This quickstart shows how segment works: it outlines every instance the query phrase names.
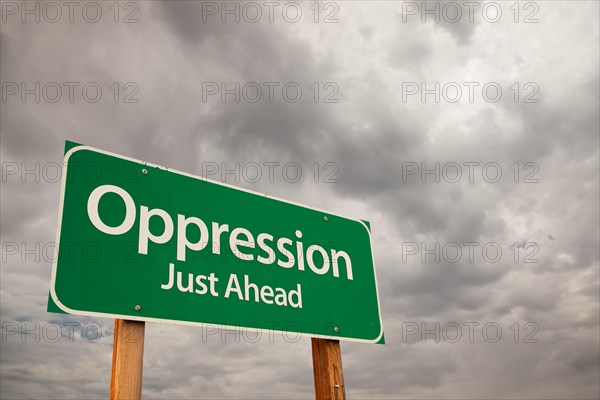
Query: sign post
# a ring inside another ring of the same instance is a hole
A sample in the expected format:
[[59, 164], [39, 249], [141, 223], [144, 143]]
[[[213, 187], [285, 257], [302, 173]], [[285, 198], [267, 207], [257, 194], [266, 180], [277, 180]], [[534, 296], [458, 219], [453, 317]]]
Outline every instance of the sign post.
[[340, 344], [338, 340], [311, 338], [312, 346], [313, 367], [315, 390], [315, 398], [318, 400], [345, 400], [345, 389], [342, 364]]
[[143, 358], [145, 330], [145, 322], [141, 321], [134, 321], [119, 319], [115, 319], [113, 354], [110, 390], [110, 400], [140, 400], [142, 390]]
[[48, 310], [86, 316], [115, 318], [111, 398], [140, 398], [145, 321], [196, 325], [211, 324], [221, 328], [292, 333], [312, 337], [317, 398], [343, 398], [344, 390], [339, 340], [384, 344], [376, 276], [369, 223], [255, 192], [67, 141], [65, 152], [55, 254], [52, 272]]

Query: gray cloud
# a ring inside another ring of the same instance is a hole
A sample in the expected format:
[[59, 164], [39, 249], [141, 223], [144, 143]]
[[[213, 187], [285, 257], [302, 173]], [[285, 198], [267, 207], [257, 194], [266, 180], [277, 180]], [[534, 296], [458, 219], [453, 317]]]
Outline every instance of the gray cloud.
[[[541, 2], [538, 24], [515, 24], [506, 3], [502, 21], [494, 25], [476, 17], [475, 23], [421, 23], [418, 14], [402, 22], [402, 3], [339, 2], [338, 23], [315, 23], [308, 3], [303, 3], [303, 20], [292, 25], [276, 14], [274, 23], [221, 23], [216, 16], [202, 23], [202, 2], [139, 2], [139, 24], [114, 23], [108, 7], [101, 22], [22, 23], [12, 16], [0, 25], [1, 82], [81, 82], [97, 82], [103, 89], [102, 99], [94, 104], [81, 99], [52, 103], [13, 96], [2, 102], [0, 123], [2, 168], [1, 211], [2, 262], [0, 290], [3, 340], [0, 354], [1, 398], [100, 398], [108, 394], [112, 341], [111, 320], [50, 314], [45, 311], [52, 259], [30, 249], [54, 242], [60, 183], [50, 183], [42, 170], [51, 163], [61, 163], [65, 138], [199, 175], [206, 163], [295, 162], [303, 167], [303, 180], [293, 184], [282, 179], [230, 183], [371, 221], [386, 346], [341, 343], [348, 398], [599, 398], [599, 194], [598, 39], [598, 3]], [[313, 396], [310, 342], [306, 337], [294, 343], [279, 335], [252, 343], [234, 332], [147, 323], [143, 394], [149, 398], [308, 398]], [[219, 94], [203, 100], [203, 82], [232, 86], [252, 82], [297, 83], [304, 91], [298, 103], [285, 101], [278, 90], [275, 102], [221, 101]], [[452, 262], [406, 254], [406, 243], [435, 247], [435, 243], [496, 242], [504, 251], [498, 263], [484, 260], [479, 247], [474, 261]], [[425, 82], [428, 88], [452, 82], [479, 82], [474, 101], [451, 102], [416, 95], [403, 102], [403, 82]], [[35, 341], [35, 334], [8, 333], [7, 329], [35, 329], [35, 323], [60, 325], [70, 321], [101, 327], [102, 339], [91, 342], [76, 331], [73, 342]], [[462, 338], [456, 343], [419, 332], [406, 337], [408, 324], [432, 326], [462, 325]], [[337, 183], [313, 182], [313, 163], [335, 163]], [[111, 84], [135, 83], [138, 103], [123, 103], [124, 91], [115, 103]], [[497, 104], [483, 100], [480, 89], [486, 82], [497, 82], [504, 92]], [[433, 175], [406, 175], [406, 167], [440, 164], [439, 184]], [[482, 335], [482, 326], [494, 322], [502, 329], [502, 339], [493, 344]], [[462, 165], [462, 178], [454, 184], [441, 171], [449, 162]], [[498, 163], [503, 175], [497, 183], [481, 175], [485, 163]], [[524, 103], [527, 82], [538, 84], [537, 103]], [[337, 84], [336, 103], [323, 103], [327, 82]], [[516, 263], [513, 243], [535, 243], [539, 248], [520, 248]], [[465, 322], [479, 322], [471, 344]], [[467, 162], [477, 162], [472, 183], [468, 179]], [[535, 326], [537, 343], [523, 342]], [[318, 81], [320, 90], [317, 103], [310, 87]], [[519, 81], [519, 102], [514, 101], [514, 83]], [[539, 262], [523, 262], [526, 255]]]

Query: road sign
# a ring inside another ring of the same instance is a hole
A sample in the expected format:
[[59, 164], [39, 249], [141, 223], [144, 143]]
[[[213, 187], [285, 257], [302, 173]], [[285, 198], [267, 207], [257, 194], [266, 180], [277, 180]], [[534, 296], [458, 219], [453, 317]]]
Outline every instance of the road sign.
[[367, 223], [269, 196], [89, 147], [67, 142], [57, 229], [57, 252], [53, 266], [49, 310], [55, 305], [64, 312], [71, 314], [187, 324], [212, 324], [222, 327], [286, 332], [289, 338], [297, 338], [299, 334], [376, 343], [384, 341], [370, 231]]

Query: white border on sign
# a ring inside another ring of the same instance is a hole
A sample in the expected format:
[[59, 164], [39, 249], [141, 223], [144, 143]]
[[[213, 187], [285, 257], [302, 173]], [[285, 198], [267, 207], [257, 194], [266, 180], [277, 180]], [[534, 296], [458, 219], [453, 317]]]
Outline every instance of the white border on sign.
[[[64, 156], [64, 165], [68, 165], [69, 158], [76, 152], [82, 150], [88, 150], [102, 154], [140, 164], [144, 166], [158, 168], [181, 175], [257, 195], [267, 197], [274, 200], [320, 212], [360, 223], [368, 233], [370, 246], [372, 250], [371, 232], [362, 220], [358, 220], [327, 211], [246, 189], [179, 171], [110, 152], [84, 145], [80, 145], [70, 149]], [[57, 265], [60, 245], [55, 247], [52, 271], [50, 293], [55, 304], [62, 310], [69, 314], [85, 316], [101, 317], [176, 324], [191, 326], [206, 326], [212, 323], [206, 323], [126, 315], [104, 313], [76, 310], [70, 308], [61, 303], [56, 294], [55, 287]], [[376, 339], [370, 340], [344, 337], [333, 335], [321, 335], [302, 332], [293, 332], [299, 335], [318, 338], [327, 338], [366, 343], [377, 343], [383, 335], [383, 328], [376, 271], [374, 256], [371, 250], [377, 302], [380, 332]], [[63, 210], [67, 171], [62, 174], [60, 200], [57, 224], [56, 243], [60, 243], [60, 235], [62, 223]], [[211, 325], [217, 325], [222, 329], [246, 329], [252, 332], [263, 332], [286, 333], [289, 331], [283, 331], [250, 327], [224, 325], [218, 324]]]

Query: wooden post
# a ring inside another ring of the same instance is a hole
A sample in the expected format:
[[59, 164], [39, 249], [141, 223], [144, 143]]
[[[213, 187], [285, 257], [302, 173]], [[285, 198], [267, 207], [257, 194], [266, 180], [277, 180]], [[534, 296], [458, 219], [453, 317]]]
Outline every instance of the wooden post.
[[110, 391], [110, 400], [140, 400], [142, 389], [143, 354], [144, 346], [145, 322], [119, 319], [115, 319], [113, 355]]
[[312, 338], [312, 349], [315, 391], [316, 400], [345, 400], [345, 390], [342, 365], [341, 352], [339, 340], [335, 340]]

